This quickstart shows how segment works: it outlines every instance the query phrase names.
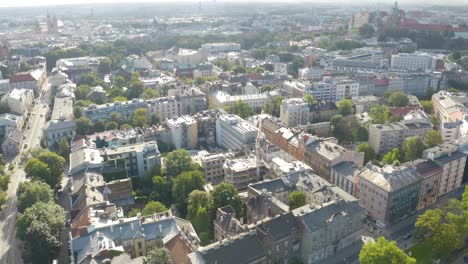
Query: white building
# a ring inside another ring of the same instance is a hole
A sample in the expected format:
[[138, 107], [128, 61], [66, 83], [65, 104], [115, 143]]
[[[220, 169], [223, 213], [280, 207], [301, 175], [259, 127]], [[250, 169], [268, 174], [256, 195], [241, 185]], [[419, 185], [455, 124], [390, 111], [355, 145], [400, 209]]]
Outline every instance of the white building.
[[187, 49], [180, 49], [178, 53], [174, 57], [178, 64], [193, 64], [195, 65], [201, 63], [203, 59], [203, 54], [199, 51]]
[[359, 81], [350, 80], [345, 78], [340, 78], [324, 77], [322, 81], [314, 82], [311, 87], [306, 87], [305, 93], [309, 93], [313, 95], [317, 100], [335, 102], [339, 101], [345, 98], [349, 98], [359, 95]]
[[75, 136], [76, 122], [74, 121], [73, 108], [73, 97], [56, 97], [50, 121], [46, 125], [44, 129], [44, 135], [47, 146], [52, 147], [63, 139], [71, 140]]
[[224, 42], [220, 43], [210, 43], [204, 44], [201, 46], [201, 50], [209, 54], [212, 53], [222, 53], [235, 52], [239, 52], [241, 49], [241, 45], [236, 43], [228, 42]]
[[169, 119], [167, 119], [166, 123], [170, 131], [172, 143], [176, 149], [183, 148], [190, 148], [188, 149], [196, 148], [198, 144], [198, 130], [197, 121], [193, 118], [187, 115], [183, 115], [185, 116], [176, 117]]
[[431, 55], [426, 53], [401, 53], [392, 55], [391, 60], [391, 67], [393, 68], [410, 70], [411, 71], [424, 71], [429, 70], [434, 71], [436, 62], [435, 58]]
[[257, 135], [258, 131], [256, 127], [252, 125], [238, 116], [234, 115], [223, 115], [218, 118], [216, 122], [216, 140], [217, 144], [226, 148], [230, 150], [241, 150], [246, 147], [253, 148]]
[[226, 106], [231, 105], [239, 101], [241, 101], [247, 104], [254, 109], [262, 109], [267, 105], [265, 104], [271, 103], [271, 96], [267, 93], [256, 94], [240, 95], [230, 95], [223, 91], [216, 91], [210, 95], [210, 106], [213, 108], [223, 108]]
[[4, 98], [11, 112], [22, 115], [26, 115], [32, 107], [34, 99], [34, 95], [32, 90], [26, 89], [19, 89], [15, 88], [7, 95]]
[[300, 98], [293, 98], [289, 99], [284, 99], [280, 107], [280, 118], [282, 122], [286, 125], [290, 127], [294, 127], [294, 126], [307, 124], [309, 120], [309, 108], [308, 104], [304, 99]]

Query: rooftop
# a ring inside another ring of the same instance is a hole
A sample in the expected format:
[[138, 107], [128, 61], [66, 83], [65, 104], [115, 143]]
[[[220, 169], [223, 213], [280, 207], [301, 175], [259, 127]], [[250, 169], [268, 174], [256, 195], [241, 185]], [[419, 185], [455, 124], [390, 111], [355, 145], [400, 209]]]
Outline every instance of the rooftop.
[[365, 168], [358, 174], [361, 179], [364, 179], [382, 189], [388, 192], [392, 192], [398, 190], [418, 181], [422, 179], [420, 175], [417, 172], [415, 166], [404, 165], [398, 166], [386, 165], [382, 168], [379, 167], [370, 163], [365, 166]]

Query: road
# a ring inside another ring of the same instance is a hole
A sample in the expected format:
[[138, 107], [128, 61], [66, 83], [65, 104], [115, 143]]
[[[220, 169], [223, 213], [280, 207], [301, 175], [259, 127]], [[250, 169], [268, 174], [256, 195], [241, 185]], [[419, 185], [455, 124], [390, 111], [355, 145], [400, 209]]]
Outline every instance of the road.
[[[11, 177], [11, 181], [7, 193], [7, 202], [0, 213], [0, 264], [8, 264], [12, 263], [19, 264], [23, 263], [21, 256], [20, 242], [16, 237], [16, 228], [17, 206], [16, 190], [20, 182], [26, 180], [26, 175], [22, 167], [16, 167]], [[50, 100], [51, 92], [50, 85], [47, 84], [41, 97], [36, 99], [36, 103], [31, 111], [30, 119], [27, 121], [30, 128], [25, 130], [23, 133], [24, 137], [22, 147], [23, 151], [26, 151], [31, 148], [39, 147], [42, 134], [42, 130], [46, 122], [45, 118]], [[20, 154], [11, 161], [15, 164], [19, 164], [20, 158]]]

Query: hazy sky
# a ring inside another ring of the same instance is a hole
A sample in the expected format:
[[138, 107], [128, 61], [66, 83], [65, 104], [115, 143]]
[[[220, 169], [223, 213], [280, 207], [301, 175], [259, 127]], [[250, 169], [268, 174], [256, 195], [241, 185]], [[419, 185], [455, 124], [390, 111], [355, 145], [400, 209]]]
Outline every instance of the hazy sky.
[[[76, 4], [80, 4], [113, 3], [127, 3], [132, 2], [136, 3], [141, 2], [150, 2], [154, 3], [163, 2], [198, 2], [199, 0], [0, 0], [0, 7], [34, 6], [45, 5], [53, 5]], [[379, 2], [384, 3], [389, 3], [394, 1], [392, 0], [291, 0], [253, 0], [253, 1], [258, 2], [308, 2], [337, 3], [339, 2], [344, 3], [348, 3], [357, 5], [360, 3], [364, 3], [366, 4]], [[443, 4], [467, 4], [466, 0], [444, 0]], [[217, 2], [253, 2], [250, 0], [217, 0]], [[399, 3], [403, 4], [408, 3], [421, 3], [421, 0], [400, 0]], [[425, 0], [424, 3], [430, 4], [429, 3], [441, 4], [443, 3], [437, 0]], [[214, 0], [201, 0], [203, 2], [210, 2]]]

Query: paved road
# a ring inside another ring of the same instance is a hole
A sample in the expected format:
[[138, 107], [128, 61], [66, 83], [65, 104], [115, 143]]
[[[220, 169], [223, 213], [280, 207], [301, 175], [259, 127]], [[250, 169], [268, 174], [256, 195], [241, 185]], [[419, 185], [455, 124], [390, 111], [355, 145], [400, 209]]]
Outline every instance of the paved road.
[[[8, 264], [12, 263], [19, 264], [23, 263], [21, 256], [20, 242], [16, 237], [16, 229], [17, 205], [16, 190], [20, 182], [26, 180], [26, 176], [24, 171], [21, 167], [17, 167], [11, 176], [11, 180], [7, 194], [8, 200], [6, 204], [0, 213], [0, 264]], [[41, 98], [36, 99], [36, 104], [32, 109], [28, 128], [23, 132], [24, 138], [22, 146], [24, 150], [40, 146], [40, 140], [42, 136], [42, 129], [45, 124], [45, 117], [48, 110], [48, 105], [50, 98], [50, 85], [47, 85]], [[20, 155], [11, 161], [19, 165]], [[23, 147], [27, 145], [27, 149]]]

